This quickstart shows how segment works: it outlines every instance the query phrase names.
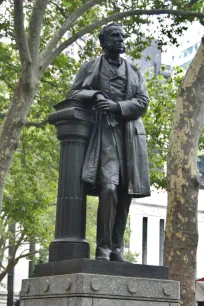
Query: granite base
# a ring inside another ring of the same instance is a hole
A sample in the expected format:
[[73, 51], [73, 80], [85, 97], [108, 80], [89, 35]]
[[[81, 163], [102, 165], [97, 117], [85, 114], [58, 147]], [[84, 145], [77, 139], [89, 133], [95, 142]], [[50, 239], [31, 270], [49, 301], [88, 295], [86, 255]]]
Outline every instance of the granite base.
[[131, 277], [89, 274], [80, 273], [76, 274], [71, 274], [40, 277], [26, 280], [23, 280], [22, 286], [20, 306], [179, 306], [179, 283], [175, 281]]

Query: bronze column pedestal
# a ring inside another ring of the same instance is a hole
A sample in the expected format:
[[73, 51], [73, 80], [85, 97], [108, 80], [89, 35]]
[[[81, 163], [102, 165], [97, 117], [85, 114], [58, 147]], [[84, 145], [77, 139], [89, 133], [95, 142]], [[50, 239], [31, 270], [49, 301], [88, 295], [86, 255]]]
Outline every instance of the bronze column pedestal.
[[82, 170], [87, 146], [87, 142], [94, 120], [94, 116], [93, 111], [83, 109], [81, 106], [79, 101], [66, 100], [54, 106], [56, 111], [49, 116], [49, 123], [55, 126], [57, 131], [57, 136], [61, 144], [59, 178], [58, 189], [57, 208], [56, 219], [55, 240], [50, 244], [49, 251], [49, 261], [51, 262], [71, 259], [84, 258], [89, 258], [89, 245], [86, 241], [85, 237], [86, 225], [86, 198], [83, 181], [82, 180]]

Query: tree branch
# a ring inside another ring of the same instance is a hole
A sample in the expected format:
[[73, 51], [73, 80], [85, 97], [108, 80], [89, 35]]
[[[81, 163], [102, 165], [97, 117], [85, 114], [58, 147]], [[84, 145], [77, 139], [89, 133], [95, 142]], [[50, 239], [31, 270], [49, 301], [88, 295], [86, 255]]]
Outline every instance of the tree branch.
[[4, 1], [6, 0], [0, 0], [0, 6]]
[[43, 128], [48, 122], [47, 118], [46, 120], [44, 120], [40, 122], [26, 122], [25, 126], [28, 127], [30, 127]]
[[39, 251], [32, 251], [34, 252], [30, 252], [23, 254], [23, 252], [20, 254], [22, 255], [20, 255], [15, 259], [17, 262], [21, 259], [29, 256], [32, 255], [39, 253]]
[[9, 261], [7, 265], [4, 270], [0, 272], [0, 283], [2, 281], [7, 274], [11, 268], [15, 266], [15, 263], [10, 261]]
[[50, 64], [61, 52], [78, 39], [82, 37], [84, 35], [91, 32], [97, 28], [109, 22], [113, 21], [127, 17], [134, 16], [149, 15], [147, 16], [154, 15], [165, 15], [163, 14], [178, 16], [189, 17], [189, 16], [193, 17], [204, 18], [204, 13], [188, 11], [178, 10], [171, 10], [165, 9], [159, 10], [161, 9], [155, 10], [148, 10], [144, 9], [146, 10], [132, 10], [121, 13], [114, 14], [92, 24], [87, 26], [62, 43], [51, 53], [47, 57], [42, 67], [42, 71], [46, 71], [45, 70]]
[[50, 1], [50, 3], [51, 3], [58, 9], [62, 16], [63, 16], [66, 20], [67, 16], [61, 6], [54, 2], [55, 1]]
[[[26, 127], [30, 127], [43, 128], [48, 122], [48, 120], [46, 119], [40, 122], [35, 122], [29, 121], [31, 122], [26, 122], [25, 125]], [[6, 115], [5, 113], [0, 113], [0, 119], [3, 119]]]
[[15, 259], [15, 256], [10, 258], [9, 257], [8, 263], [6, 267], [3, 267], [3, 265], [0, 264], [0, 267], [1, 265], [3, 269], [4, 270], [0, 272], [0, 283], [7, 274], [10, 270], [11, 268], [15, 267], [15, 266], [21, 258], [28, 257], [26, 256], [35, 255], [33, 254], [38, 253], [38, 251], [34, 251], [36, 252], [29, 252], [24, 254], [22, 253], [17, 257]]
[[96, 5], [100, 3], [100, 4], [104, 2], [105, 1], [99, 0], [88, 0], [87, 2], [72, 13], [65, 21], [59, 30], [56, 31], [52, 38], [48, 43], [44, 50], [42, 51], [40, 56], [41, 58], [41, 62], [43, 63], [49, 55], [57, 45], [57, 44], [63, 36], [68, 30], [75, 21], [86, 12], [91, 8]]
[[1, 263], [0, 262], [0, 267], [3, 269], [5, 269], [5, 266]]
[[185, 4], [184, 7], [185, 8], [192, 8], [194, 5], [195, 4], [199, 2], [199, 0], [190, 0], [189, 3]]
[[63, 92], [61, 90], [60, 91], [57, 85], [52, 82], [45, 79], [43, 79], [43, 82], [48, 84], [52, 87], [56, 89], [59, 93], [61, 95], [62, 95], [65, 93]]
[[34, 62], [37, 60], [38, 60], [40, 41], [40, 32], [43, 19], [49, 0], [35, 0], [34, 3], [30, 21], [28, 33], [29, 41], [29, 45], [31, 57], [32, 58]]
[[[30, 253], [29, 249], [24, 249], [20, 254], [18, 257], [22, 256], [25, 252]], [[28, 243], [28, 245], [29, 245], [29, 244]], [[25, 246], [25, 245], [24, 244], [24, 246]]]
[[7, 215], [3, 210], [0, 217], [1, 220], [5, 220], [4, 219]]
[[23, 65], [26, 61], [27, 62], [31, 63], [32, 61], [28, 45], [27, 37], [25, 32], [24, 23], [23, 1], [24, 0], [14, 0], [14, 19], [15, 37], [16, 41], [19, 51], [21, 62]]
[[17, 264], [20, 259], [28, 256], [37, 253], [37, 251], [35, 252], [29, 252], [24, 254], [25, 251], [28, 251], [26, 250], [24, 250], [18, 257], [14, 257], [16, 256], [16, 253], [22, 242], [25, 236], [25, 235], [22, 231], [21, 235], [16, 244], [13, 248], [13, 249], [12, 253], [10, 257], [8, 257], [8, 263], [6, 267], [3, 267], [2, 263], [0, 263], [0, 265], [3, 269], [4, 270], [0, 272], [0, 282], [7, 274], [10, 270], [12, 268]]
[[[5, 249], [6, 242], [6, 238], [5, 240], [2, 236], [0, 239], [0, 249], [3, 249], [0, 251], [4, 253]], [[1, 257], [1, 256], [0, 255], [0, 257]]]
[[3, 78], [3, 77], [2, 75], [1, 79], [4, 83], [5, 81], [5, 83], [8, 87], [9, 88], [13, 90], [14, 90], [15, 86], [14, 88], [14, 85], [10, 84], [7, 80]]
[[25, 235], [22, 231], [22, 233], [16, 244], [13, 249], [12, 254], [13, 261], [15, 258], [16, 253], [22, 242], [25, 236]]

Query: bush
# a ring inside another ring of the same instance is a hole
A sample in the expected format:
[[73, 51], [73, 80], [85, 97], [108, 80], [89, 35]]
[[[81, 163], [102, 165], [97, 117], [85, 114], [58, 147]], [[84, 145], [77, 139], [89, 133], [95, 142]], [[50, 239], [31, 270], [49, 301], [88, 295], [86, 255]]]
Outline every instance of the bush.
[[18, 300], [15, 300], [13, 305], [16, 306], [20, 306], [20, 299], [16, 299]]

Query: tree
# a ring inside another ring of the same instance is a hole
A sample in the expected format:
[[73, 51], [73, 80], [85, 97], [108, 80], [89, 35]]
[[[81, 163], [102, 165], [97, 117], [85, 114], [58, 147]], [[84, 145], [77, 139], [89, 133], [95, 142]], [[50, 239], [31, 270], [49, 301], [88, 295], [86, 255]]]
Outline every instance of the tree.
[[[41, 81], [49, 80], [53, 73], [60, 78], [64, 72], [59, 68], [58, 61], [64, 60], [61, 54], [68, 46], [82, 38], [86, 34], [91, 33], [96, 34], [98, 27], [110, 21], [122, 19], [129, 35], [137, 32], [137, 48], [135, 52], [135, 43], [128, 42], [131, 54], [137, 55], [148, 41], [144, 42], [142, 38], [147, 33], [143, 29], [147, 23], [150, 30], [151, 23], [156, 21], [149, 16], [157, 16], [159, 35], [161, 46], [167, 43], [167, 39], [177, 44], [175, 34], [181, 35], [185, 27], [184, 21], [188, 20], [193, 21], [196, 17], [202, 21], [204, 15], [203, 10], [204, 3], [198, 0], [168, 1], [149, 0], [137, 2], [133, 0], [127, 3], [123, 1], [74, 0], [70, 1], [66, 0], [58, 1], [41, 0], [29, 1], [15, 0], [12, 7], [9, 0], [0, 1], [0, 5], [8, 5], [6, 12], [1, 17], [1, 35], [7, 39], [1, 46], [7, 52], [0, 53], [6, 65], [12, 72], [12, 77], [3, 73], [4, 79], [1, 90], [9, 89], [10, 101], [7, 97], [1, 96], [4, 103], [1, 116], [3, 120], [0, 132], [0, 204], [2, 200], [6, 180], [15, 153], [19, 144], [21, 134], [24, 126], [44, 126], [46, 118], [41, 123], [40, 104], [44, 104], [45, 108], [52, 106], [45, 100], [40, 100], [38, 91], [41, 87]], [[87, 55], [91, 57], [94, 41], [91, 36], [87, 42], [85, 50]], [[168, 214], [167, 230], [171, 228], [172, 216]], [[173, 242], [171, 248], [166, 247], [166, 253], [170, 254], [174, 248]], [[85, 57], [85, 51], [81, 50], [81, 59]], [[195, 68], [195, 80], [199, 73]], [[64, 36], [69, 31], [69, 38]], [[0, 70], [5, 72], [1, 64]], [[67, 82], [71, 81], [70, 74]], [[178, 231], [174, 228], [175, 234]]]
[[[85, 1], [75, 0], [73, 1], [63, 0], [59, 3], [58, 1], [40, 0], [35, 0], [33, 3], [29, 1], [16, 0], [13, 2], [14, 7], [8, 6], [2, 26], [4, 34], [12, 40], [12, 47], [18, 49], [20, 60], [20, 69], [18, 75], [18, 80], [15, 85], [12, 98], [1, 127], [0, 138], [0, 204], [2, 203], [4, 187], [7, 175], [13, 159], [14, 153], [19, 144], [20, 136], [22, 130], [26, 122], [28, 114], [34, 102], [40, 83], [40, 81], [47, 69], [61, 52], [84, 35], [93, 31], [102, 25], [110, 21], [121, 19], [127, 17], [124, 22], [130, 33], [136, 29], [137, 25], [149, 22], [148, 16], [154, 15], [173, 15], [172, 23], [170, 31], [163, 27], [163, 35], [166, 34], [172, 39], [176, 40], [171, 33], [173, 25], [177, 28], [180, 22], [188, 18], [192, 21], [195, 17], [203, 18], [202, 10], [203, 6], [199, 0], [195, 1], [181, 1], [176, 6], [176, 1], [142, 1], [139, 6], [137, 1], [132, 1], [128, 4], [117, 1], [109, 1], [110, 8], [105, 6], [108, 1], [90, 0]], [[71, 36], [67, 39], [63, 37], [68, 31]], [[3, 4], [7, 5], [8, 1], [3, 1]], [[182, 26], [178, 31], [182, 33]], [[143, 18], [139, 16], [143, 15], [148, 17]], [[50, 27], [46, 27], [49, 23]], [[160, 24], [162, 24], [161, 17]], [[14, 43], [15, 38], [16, 46]]]
[[204, 112], [204, 88], [203, 84], [204, 74], [204, 38], [185, 76], [179, 89], [171, 134], [169, 143], [167, 175], [168, 183], [168, 204], [167, 219], [165, 239], [165, 258], [164, 262], [169, 268], [169, 275], [170, 279], [179, 280], [181, 284], [181, 304], [187, 306], [195, 305], [195, 283], [196, 261], [196, 255], [198, 238], [197, 227], [197, 209], [199, 186], [199, 174], [197, 168], [197, 155], [199, 140], [203, 126]]
[[166, 189], [167, 185], [165, 168], [167, 159], [168, 146], [170, 133], [172, 124], [173, 114], [175, 110], [175, 103], [177, 95], [178, 87], [180, 84], [184, 74], [182, 68], [175, 68], [171, 77], [165, 78], [161, 75], [155, 76], [153, 71], [149, 70], [146, 74], [146, 83], [150, 99], [149, 107], [147, 113], [143, 118], [145, 128], [148, 142], [148, 154], [150, 169], [150, 177], [151, 185], [158, 189]]
[[[67, 58], [62, 54], [58, 59], [55, 67], [68, 67], [61, 73], [61, 79], [57, 81], [56, 77], [52, 76], [53, 69], [48, 70], [43, 78], [43, 86], [40, 86], [39, 93], [36, 98], [36, 102], [33, 106], [32, 111], [29, 115], [29, 122], [22, 132], [20, 145], [15, 153], [11, 169], [8, 175], [4, 194], [3, 209], [0, 221], [1, 226], [0, 231], [0, 281], [5, 277], [9, 269], [17, 264], [20, 259], [24, 257], [32, 259], [33, 253], [29, 251], [29, 243], [35, 243], [41, 246], [36, 250], [36, 261], [39, 256], [42, 256], [42, 250], [48, 249], [49, 243], [53, 240], [55, 220], [56, 194], [58, 178], [59, 156], [59, 144], [57, 140], [55, 130], [51, 125], [45, 124], [52, 105], [57, 101], [62, 99], [63, 95], [60, 91], [67, 86], [67, 79], [70, 73], [70, 66], [74, 67], [73, 61], [67, 63]], [[10, 91], [10, 87], [3, 86], [1, 92], [5, 102], [0, 107], [2, 111], [8, 101]], [[8, 259], [8, 241], [9, 237], [14, 251], [11, 257]], [[8, 65], [4, 70], [4, 77], [8, 75], [12, 76], [13, 69]], [[14, 234], [10, 233], [8, 226], [13, 223], [16, 224], [16, 230]], [[16, 61], [15, 51], [13, 55], [13, 64]], [[33, 122], [34, 118], [38, 118], [39, 122]], [[9, 85], [12, 85], [12, 78]], [[47, 252], [45, 258], [47, 259]]]
[[[57, 186], [58, 168], [58, 147], [54, 135], [49, 135], [51, 127], [47, 126], [45, 129], [38, 131], [34, 128], [24, 130], [20, 146], [16, 153], [7, 181], [5, 188], [5, 193], [3, 209], [0, 220], [0, 281], [5, 277], [9, 270], [15, 266], [21, 258], [31, 258], [33, 254], [29, 249], [30, 243], [35, 243], [39, 245], [44, 245], [48, 246], [53, 237], [54, 229], [55, 209], [56, 190]], [[10, 231], [10, 224], [16, 224], [16, 231]], [[9, 255], [7, 251], [10, 246], [12, 249], [12, 254]], [[53, 164], [50, 166], [50, 161]]]

